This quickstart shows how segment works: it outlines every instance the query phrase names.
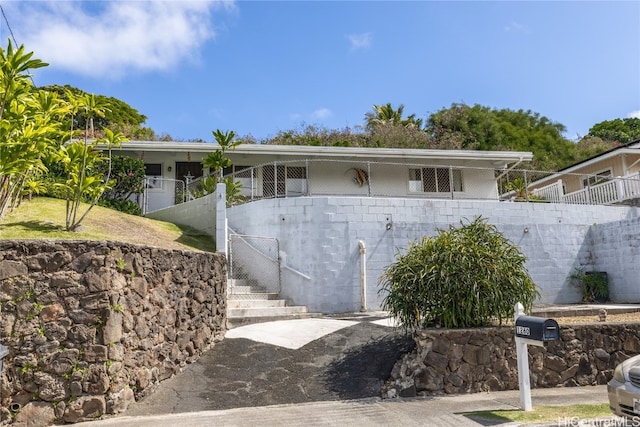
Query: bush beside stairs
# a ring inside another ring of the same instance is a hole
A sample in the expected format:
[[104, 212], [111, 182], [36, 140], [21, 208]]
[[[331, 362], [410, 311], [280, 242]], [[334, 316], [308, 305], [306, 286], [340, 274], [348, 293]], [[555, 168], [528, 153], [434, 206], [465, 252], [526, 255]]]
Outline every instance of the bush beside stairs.
[[306, 306], [289, 306], [287, 300], [279, 298], [279, 294], [274, 292], [270, 292], [256, 283], [252, 280], [244, 279], [228, 279], [227, 315], [229, 327], [238, 326], [243, 324], [274, 320], [286, 319], [304, 317], [308, 317], [308, 311]]

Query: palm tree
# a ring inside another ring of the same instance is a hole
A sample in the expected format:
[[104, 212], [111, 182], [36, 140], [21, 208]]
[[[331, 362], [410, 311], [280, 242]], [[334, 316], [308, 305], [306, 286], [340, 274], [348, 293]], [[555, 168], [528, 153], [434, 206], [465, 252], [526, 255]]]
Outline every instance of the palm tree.
[[365, 114], [366, 122], [366, 129], [372, 130], [379, 126], [390, 125], [400, 125], [404, 107], [401, 103], [396, 111], [392, 106], [390, 102], [384, 105], [373, 105], [373, 111], [368, 112]]
[[400, 104], [397, 109], [394, 109], [391, 103], [389, 103], [382, 105], [373, 105], [373, 111], [368, 112], [365, 114], [366, 122], [366, 130], [373, 131], [378, 128], [388, 126], [402, 126], [408, 128], [416, 128], [421, 129], [423, 124], [423, 120], [418, 118], [413, 114], [409, 115], [406, 119], [403, 119], [404, 105]]

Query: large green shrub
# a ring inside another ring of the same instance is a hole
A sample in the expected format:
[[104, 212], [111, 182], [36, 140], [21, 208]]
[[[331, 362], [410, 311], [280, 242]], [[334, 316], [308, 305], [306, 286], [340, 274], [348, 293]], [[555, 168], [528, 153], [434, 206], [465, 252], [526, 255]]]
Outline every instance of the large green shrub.
[[424, 237], [421, 242], [413, 241], [405, 254], [399, 254], [395, 263], [388, 266], [380, 279], [381, 292], [388, 292], [383, 301], [383, 308], [389, 311], [407, 330], [438, 325], [449, 328], [477, 327], [487, 325], [494, 321], [500, 322], [513, 316], [515, 303], [521, 302], [528, 311], [539, 294], [525, 267], [526, 256], [494, 227], [484, 219], [478, 217], [466, 224], [461, 223], [459, 228], [452, 227], [448, 230], [439, 230], [436, 237]]

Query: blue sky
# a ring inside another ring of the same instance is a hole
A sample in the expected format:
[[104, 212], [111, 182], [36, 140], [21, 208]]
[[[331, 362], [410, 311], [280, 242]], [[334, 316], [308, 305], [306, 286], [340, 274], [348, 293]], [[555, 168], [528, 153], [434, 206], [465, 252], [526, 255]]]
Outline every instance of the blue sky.
[[605, 120], [640, 116], [640, 1], [469, 1], [235, 1], [24, 1], [0, 1], [9, 23], [2, 21], [0, 31], [5, 47], [10, 28], [17, 41], [51, 66], [33, 71], [35, 85], [68, 84], [89, 92], [119, 98], [148, 117], [146, 125], [177, 140], [196, 139], [212, 140], [211, 130], [230, 130], [261, 139], [308, 124], [334, 129], [363, 126], [365, 113], [375, 104], [405, 104], [405, 113], [426, 119], [430, 114], [457, 103], [535, 112], [567, 127], [566, 138], [573, 139], [586, 134], [591, 126]]

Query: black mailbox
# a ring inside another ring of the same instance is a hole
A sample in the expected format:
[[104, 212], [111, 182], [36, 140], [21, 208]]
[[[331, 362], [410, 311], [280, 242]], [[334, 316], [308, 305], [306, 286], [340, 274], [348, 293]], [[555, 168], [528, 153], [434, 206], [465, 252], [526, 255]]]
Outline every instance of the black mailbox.
[[545, 343], [551, 341], [556, 341], [560, 339], [559, 332], [559, 326], [557, 322], [552, 319], [523, 315], [518, 317], [515, 322], [516, 334], [517, 337], [524, 338]]

